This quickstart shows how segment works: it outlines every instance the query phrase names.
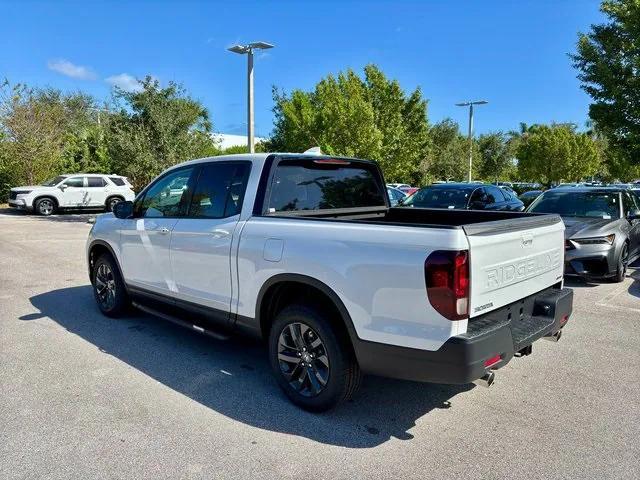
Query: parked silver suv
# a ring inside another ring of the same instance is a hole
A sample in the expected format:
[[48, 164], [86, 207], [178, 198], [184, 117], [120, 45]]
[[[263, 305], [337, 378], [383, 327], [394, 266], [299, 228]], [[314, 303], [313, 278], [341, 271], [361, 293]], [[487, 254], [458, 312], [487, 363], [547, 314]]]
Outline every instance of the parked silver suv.
[[58, 176], [40, 185], [17, 187], [10, 189], [9, 206], [30, 211], [46, 216], [52, 214], [59, 209], [88, 208], [100, 208], [110, 212], [118, 202], [126, 200], [131, 201], [136, 197], [128, 178], [117, 175], [91, 174], [70, 174]]

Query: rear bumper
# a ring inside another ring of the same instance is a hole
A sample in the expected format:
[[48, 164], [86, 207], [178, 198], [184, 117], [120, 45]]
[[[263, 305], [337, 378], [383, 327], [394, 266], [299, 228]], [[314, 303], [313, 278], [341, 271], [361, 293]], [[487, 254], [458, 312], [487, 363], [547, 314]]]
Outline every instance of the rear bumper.
[[354, 346], [361, 368], [365, 373], [400, 379], [438, 383], [461, 384], [469, 383], [482, 377], [489, 369], [484, 362], [500, 354], [500, 361], [489, 368], [491, 369], [501, 368], [509, 362], [517, 352], [524, 351], [535, 341], [545, 336], [551, 336], [563, 328], [572, 312], [573, 293], [571, 289], [550, 288], [522, 300], [470, 320], [467, 334], [451, 337], [438, 351], [428, 351], [364, 341], [358, 341]]

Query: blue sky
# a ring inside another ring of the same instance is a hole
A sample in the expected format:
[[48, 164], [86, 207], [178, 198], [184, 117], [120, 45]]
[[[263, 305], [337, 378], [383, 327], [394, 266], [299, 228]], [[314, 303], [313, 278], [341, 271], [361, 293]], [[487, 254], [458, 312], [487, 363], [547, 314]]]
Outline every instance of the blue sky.
[[420, 86], [429, 102], [428, 116], [432, 123], [448, 116], [458, 121], [466, 132], [466, 110], [453, 106], [461, 100], [483, 98], [491, 102], [477, 110], [476, 133], [517, 128], [519, 122], [574, 122], [582, 126], [586, 120], [589, 98], [582, 92], [567, 54], [573, 51], [578, 31], [587, 31], [590, 24], [602, 21], [598, 1], [584, 0], [444, 1], [295, 2], [291, 1], [268, 2], [66, 2], [0, 2], [4, 18], [0, 43], [0, 77], [32, 85], [57, 87], [66, 90], [82, 89], [100, 98], [108, 98], [112, 84], [128, 85], [131, 78], [151, 74], [164, 83], [173, 80], [183, 83], [192, 96], [202, 101], [210, 110], [216, 131], [243, 134], [246, 128], [246, 59], [225, 51], [231, 44], [261, 40], [276, 44], [276, 48], [260, 55], [255, 64], [256, 110], [256, 133], [265, 136], [272, 130], [272, 84], [287, 91], [296, 88], [311, 89], [322, 76], [351, 67], [359, 72], [366, 63], [377, 63], [389, 77], [397, 78], [406, 91]]

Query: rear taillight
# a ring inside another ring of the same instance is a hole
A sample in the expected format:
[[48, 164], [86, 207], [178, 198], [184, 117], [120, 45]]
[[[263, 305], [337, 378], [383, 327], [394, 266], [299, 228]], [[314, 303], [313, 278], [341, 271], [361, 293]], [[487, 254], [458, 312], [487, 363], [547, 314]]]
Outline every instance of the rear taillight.
[[428, 299], [433, 308], [446, 318], [452, 320], [460, 320], [468, 317], [469, 301], [469, 260], [468, 251], [436, 251], [430, 254], [425, 263], [425, 277]]

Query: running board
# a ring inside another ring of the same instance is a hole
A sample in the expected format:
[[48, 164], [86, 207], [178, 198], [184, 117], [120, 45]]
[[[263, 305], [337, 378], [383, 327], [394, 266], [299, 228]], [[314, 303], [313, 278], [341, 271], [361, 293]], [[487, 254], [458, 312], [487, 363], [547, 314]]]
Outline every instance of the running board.
[[229, 339], [229, 335], [217, 332], [191, 323], [182, 319], [154, 309], [136, 302], [132, 302], [132, 305], [136, 308], [151, 315], [156, 316], [175, 324], [203, 334], [216, 339], [225, 341]]

